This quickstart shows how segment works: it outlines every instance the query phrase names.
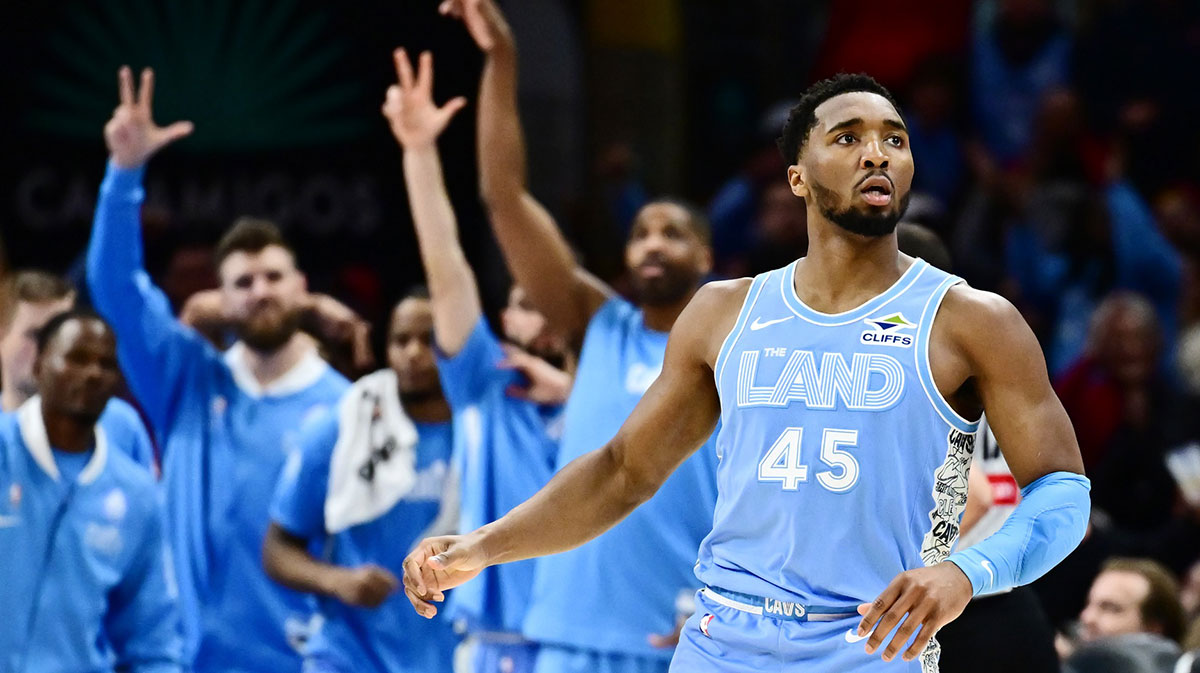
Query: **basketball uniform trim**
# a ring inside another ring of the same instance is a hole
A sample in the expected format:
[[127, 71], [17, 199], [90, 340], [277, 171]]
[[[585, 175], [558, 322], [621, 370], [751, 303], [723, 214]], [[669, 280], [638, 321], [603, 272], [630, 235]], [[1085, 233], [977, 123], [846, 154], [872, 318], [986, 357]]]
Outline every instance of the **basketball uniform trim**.
[[794, 282], [796, 265], [799, 260], [793, 262], [784, 269], [780, 285], [780, 291], [784, 303], [796, 315], [807, 322], [824, 326], [842, 326], [866, 319], [893, 300], [901, 296], [916, 283], [929, 265], [923, 259], [917, 258], [891, 287], [857, 307], [841, 313], [829, 314], [817, 311], [804, 304], [796, 294]]
[[944, 421], [952, 427], [964, 433], [975, 433], [979, 426], [979, 419], [972, 421], [965, 419], [952, 408], [939, 391], [933, 379], [929, 356], [929, 339], [933, 323], [943, 298], [950, 288], [965, 281], [955, 276], [950, 276], [944, 280], [930, 296], [920, 317], [914, 352], [916, 359], [916, 367], [921, 385], [934, 408]]
[[735, 323], [726, 336], [718, 353], [714, 368], [714, 380], [719, 388], [722, 370], [729, 354], [744, 330], [755, 305], [771, 273], [764, 273], [755, 277], [744, 299]]

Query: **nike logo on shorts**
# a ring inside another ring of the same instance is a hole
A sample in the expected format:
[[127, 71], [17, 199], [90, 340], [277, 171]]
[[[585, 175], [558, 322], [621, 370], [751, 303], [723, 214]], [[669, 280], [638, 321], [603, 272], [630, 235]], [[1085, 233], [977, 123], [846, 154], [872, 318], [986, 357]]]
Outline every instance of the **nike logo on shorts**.
[[762, 321], [761, 316], [756, 318], [750, 326], [751, 331], [756, 331], [772, 325], [784, 322], [790, 320], [796, 316], [788, 316], [778, 319], [766, 321]]
[[849, 630], [845, 633], [845, 638], [846, 642], [851, 643], [857, 643], [862, 641], [868, 638], [870, 634], [862, 636], [857, 635], [857, 627]]

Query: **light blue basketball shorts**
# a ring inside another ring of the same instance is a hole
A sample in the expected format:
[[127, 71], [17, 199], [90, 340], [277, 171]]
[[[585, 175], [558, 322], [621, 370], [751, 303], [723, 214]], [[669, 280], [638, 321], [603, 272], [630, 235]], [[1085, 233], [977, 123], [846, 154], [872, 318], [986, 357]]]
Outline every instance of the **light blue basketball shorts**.
[[501, 642], [480, 638], [471, 643], [473, 649], [470, 669], [472, 673], [533, 673], [538, 651], [538, 644], [529, 641], [513, 642]]
[[601, 652], [570, 647], [547, 644], [542, 644], [538, 652], [535, 673], [667, 673], [670, 664], [666, 658], [644, 657]]
[[789, 604], [783, 604], [789, 616], [771, 614], [772, 609], [779, 611], [779, 602], [768, 601], [764, 610], [761, 598], [756, 606], [753, 600], [738, 600], [741, 596], [730, 598], [728, 593], [718, 594], [711, 589], [704, 589], [697, 593], [696, 611], [684, 626], [670, 669], [670, 673], [714, 672], [725, 673], [938, 673], [937, 661], [941, 649], [934, 640], [923, 654], [912, 662], [904, 662], [899, 655], [890, 662], [883, 661], [881, 653], [888, 640], [873, 654], [865, 653], [865, 640], [855, 636], [861, 618], [856, 614], [822, 612], [818, 607], [811, 616]]

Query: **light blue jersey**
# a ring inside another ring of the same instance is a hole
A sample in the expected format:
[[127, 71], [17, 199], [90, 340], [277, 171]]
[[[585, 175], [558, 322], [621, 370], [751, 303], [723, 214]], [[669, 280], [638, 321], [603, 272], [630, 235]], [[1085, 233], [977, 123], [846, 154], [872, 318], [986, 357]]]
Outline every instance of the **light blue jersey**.
[[295, 645], [312, 615], [304, 597], [269, 580], [261, 565], [261, 545], [267, 529], [269, 503], [287, 452], [293, 448], [302, 422], [335, 404], [349, 384], [313, 352], [264, 390], [245, 367], [240, 344], [222, 355], [198, 334], [178, 323], [164, 294], [152, 284], [143, 266], [139, 211], [143, 199], [142, 170], [124, 170], [111, 165], [102, 185], [87, 260], [88, 282], [95, 308], [110, 322], [117, 336], [119, 361], [127, 381], [158, 435], [162, 456], [169, 538], [179, 582], [188, 657], [193, 657], [196, 673], [221, 672], [271, 673], [300, 669], [301, 659]]
[[0, 417], [0, 558], [0, 601], [5, 615], [0, 620], [0, 673], [52, 673], [129, 671], [133, 673], [179, 673], [185, 669], [176, 591], [169, 574], [159, 492], [151, 476], [128, 457], [127, 450], [115, 446], [101, 427], [92, 451], [78, 455], [54, 450], [49, 443], [40, 411], [40, 398], [34, 397], [13, 413]]
[[[385, 514], [332, 535], [327, 533], [325, 512], [330, 476], [330, 465], [339, 433], [338, 413], [331, 411], [305, 426], [299, 451], [282, 474], [271, 508], [271, 519], [290, 533], [308, 540], [326, 562], [348, 568], [371, 564], [385, 568], [399, 579], [403, 576], [403, 560], [440, 515], [450, 468], [452, 436], [450, 423], [415, 423], [419, 439], [416, 448], [416, 486]], [[313, 669], [343, 673], [452, 673], [453, 650], [458, 641], [448, 621], [440, 615], [429, 621], [416, 613], [400, 589], [374, 610], [347, 605], [333, 598], [318, 599], [317, 622], [303, 653]]]
[[962, 281], [917, 259], [891, 288], [852, 311], [831, 315], [817, 312], [801, 303], [794, 290], [795, 264], [755, 277], [737, 321], [721, 350], [714, 370], [723, 414], [717, 444], [721, 459], [713, 530], [701, 547], [697, 575], [707, 586], [767, 598], [764, 612], [787, 611], [792, 603], [849, 608], [874, 599], [899, 572], [943, 561], [956, 541], [977, 425], [957, 415], [937, 391], [929, 367], [929, 334], [940, 303], [950, 286]]
[[[504, 357], [499, 341], [482, 316], [459, 352], [450, 357], [439, 357], [438, 364], [443, 390], [454, 412], [456, 456], [462, 481], [460, 530], [470, 531], [496, 520], [535, 494], [551, 477], [558, 449], [557, 430], [563, 409], [559, 406], [545, 406], [509, 396], [505, 389], [521, 383], [518, 372], [498, 368]], [[452, 593], [446, 610], [452, 619], [464, 621], [468, 632], [519, 632], [529, 605], [535, 562], [530, 560], [490, 567]]]
[[[711, 439], [669, 477], [657, 494], [609, 531], [577, 549], [538, 560], [532, 604], [525, 625], [525, 635], [540, 642], [599, 652], [667, 660], [672, 652], [656, 649], [648, 641], [648, 635], [670, 633], [675, 629], [676, 599], [680, 591], [698, 585], [691, 573], [699, 543], [710, 530], [716, 495], [716, 458]], [[592, 318], [584, 340], [574, 387], [566, 408], [565, 427], [558, 462], [558, 468], [611, 440], [661, 370], [668, 335], [646, 328], [641, 311], [623, 299], [613, 297]]]
[[124, 452], [136, 462], [152, 472], [155, 470], [155, 458], [153, 444], [139, 414], [128, 402], [114, 397], [107, 404], [100, 418], [99, 423], [109, 440], [111, 446]]

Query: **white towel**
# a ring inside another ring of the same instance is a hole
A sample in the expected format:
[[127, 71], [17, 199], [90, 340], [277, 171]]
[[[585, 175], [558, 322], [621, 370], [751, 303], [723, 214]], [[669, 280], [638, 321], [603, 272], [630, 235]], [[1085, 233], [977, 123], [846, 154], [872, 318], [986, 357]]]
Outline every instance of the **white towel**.
[[374, 519], [387, 512], [413, 488], [416, 482], [416, 446], [419, 438], [416, 427], [405, 413], [399, 400], [397, 376], [389, 367], [366, 376], [357, 381], [344, 396], [339, 404], [339, 434], [332, 454], [327, 496], [324, 505], [326, 528], [330, 535]]

